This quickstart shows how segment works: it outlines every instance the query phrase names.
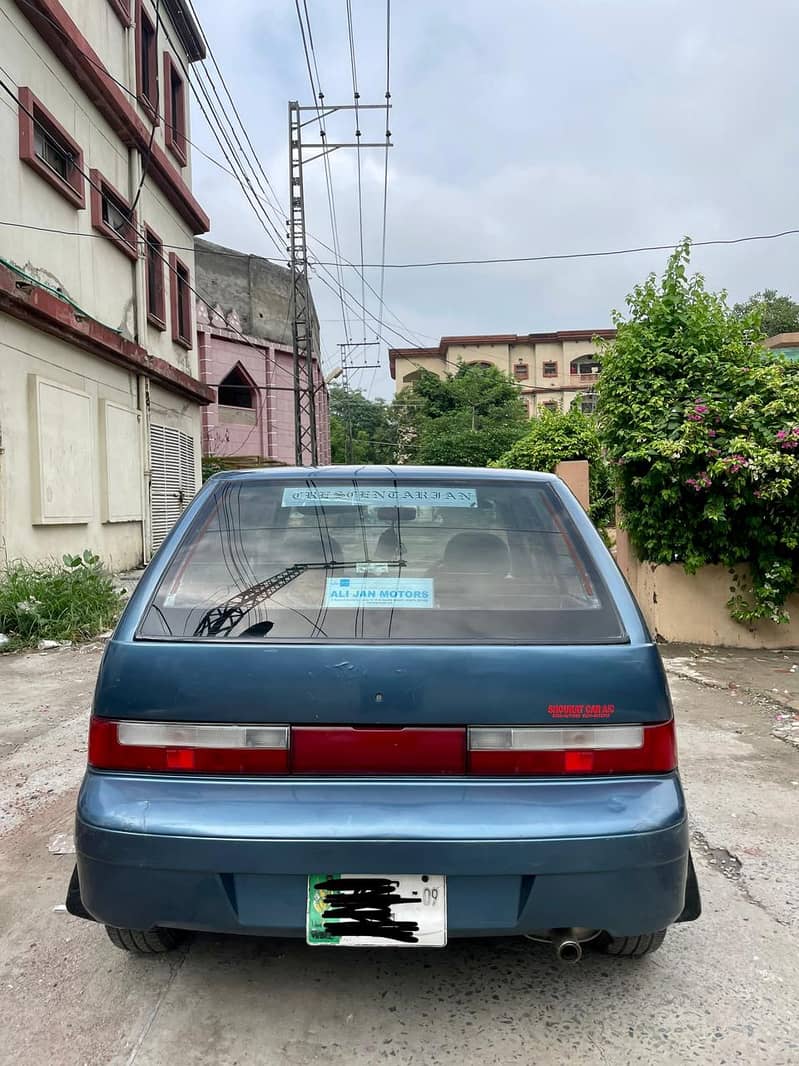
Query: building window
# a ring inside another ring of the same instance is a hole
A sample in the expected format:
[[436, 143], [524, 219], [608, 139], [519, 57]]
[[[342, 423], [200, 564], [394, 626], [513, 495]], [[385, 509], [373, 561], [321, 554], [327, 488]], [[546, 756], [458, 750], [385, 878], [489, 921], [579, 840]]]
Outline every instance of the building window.
[[555, 361], [544, 361], [542, 369], [543, 373], [543, 377], [558, 377], [558, 363]]
[[139, 102], [153, 121], [157, 121], [158, 115], [157, 42], [157, 32], [156, 25], [145, 10], [141, 0], [137, 0], [136, 11], [136, 58], [137, 92]]
[[57, 121], [33, 95], [28, 87], [20, 87], [18, 91], [19, 109], [19, 157], [76, 207], [83, 209], [85, 202], [82, 150]]
[[553, 412], [559, 411], [560, 407], [558, 401], [554, 400], [551, 400], [543, 402], [542, 407], [544, 409]]
[[218, 404], [231, 407], [251, 409], [255, 406], [252, 387], [247, 377], [239, 366], [236, 366], [225, 376], [218, 387]]
[[581, 396], [581, 411], [586, 414], [594, 414], [596, 410], [598, 398], [596, 392], [588, 392]]
[[478, 367], [484, 369], [488, 369], [493, 367], [492, 363], [485, 361], [473, 361], [467, 365]]
[[595, 380], [600, 370], [600, 366], [596, 356], [589, 354], [573, 359], [570, 365], [570, 375], [579, 375], [581, 382], [591, 382]]
[[422, 367], [403, 376], [402, 381], [405, 383], [411, 383], [420, 380], [425, 371]]
[[148, 321], [159, 330], [166, 330], [166, 318], [164, 280], [164, 267], [163, 244], [155, 233], [151, 229], [145, 228], [146, 254], [147, 310]]
[[107, 0], [114, 11], [122, 25], [127, 28], [130, 24], [130, 0]]
[[165, 140], [167, 146], [183, 167], [186, 163], [186, 114], [185, 85], [176, 65], [169, 53], [164, 53], [165, 129]]
[[172, 252], [169, 256], [172, 333], [173, 341], [188, 349], [193, 347], [192, 332], [191, 293], [190, 273], [185, 264]]
[[90, 193], [92, 223], [93, 227], [116, 244], [119, 249], [131, 259], [136, 260], [138, 256], [136, 238], [136, 220], [130, 204], [95, 168], [90, 173], [91, 195]]
[[526, 380], [529, 378], [529, 364], [520, 362], [514, 365], [514, 378], [519, 381]]

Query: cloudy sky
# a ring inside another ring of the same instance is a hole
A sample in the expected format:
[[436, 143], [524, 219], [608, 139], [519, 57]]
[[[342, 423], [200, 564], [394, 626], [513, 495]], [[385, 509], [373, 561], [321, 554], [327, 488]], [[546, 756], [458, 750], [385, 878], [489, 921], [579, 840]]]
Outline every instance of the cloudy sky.
[[[799, 227], [799, 72], [795, 0], [410, 0], [393, 0], [391, 36], [392, 148], [389, 167], [387, 262], [396, 263], [446, 259], [541, 255], [675, 242], [683, 233], [704, 241]], [[441, 335], [605, 327], [633, 284], [664, 262], [666, 252], [544, 263], [386, 270], [384, 336], [394, 346], [408, 346], [389, 326], [420, 344], [435, 343]], [[293, 0], [195, 0], [195, 5], [262, 164], [283, 201], [287, 199], [287, 100], [312, 101]], [[778, 240], [695, 250], [693, 260], [713, 288], [726, 288], [734, 301], [769, 286], [799, 297], [799, 235]], [[254, 254], [276, 254], [233, 179], [194, 153], [194, 188], [212, 218], [211, 239]], [[307, 0], [326, 101], [351, 103], [352, 91], [345, 0]], [[382, 102], [385, 89], [385, 0], [351, 0], [361, 102]], [[340, 151], [331, 160], [342, 252], [352, 262], [360, 260], [355, 153]], [[380, 262], [383, 152], [362, 150], [365, 262]], [[314, 281], [327, 366], [338, 364], [337, 345], [347, 339], [336, 295]], [[319, 160], [305, 170], [309, 231], [331, 244], [323, 166]], [[374, 395], [392, 395], [384, 342], [380, 345], [381, 370], [353, 378]], [[217, 158], [221, 152], [195, 110], [192, 139]], [[353, 117], [347, 114], [328, 124], [329, 139], [352, 140]], [[364, 139], [382, 139], [384, 115], [361, 116]], [[360, 300], [361, 279], [347, 268], [344, 285]], [[352, 315], [351, 339], [362, 340], [363, 325]], [[369, 269], [366, 278], [379, 289], [380, 271]], [[378, 303], [367, 289], [367, 307], [378, 315]]]

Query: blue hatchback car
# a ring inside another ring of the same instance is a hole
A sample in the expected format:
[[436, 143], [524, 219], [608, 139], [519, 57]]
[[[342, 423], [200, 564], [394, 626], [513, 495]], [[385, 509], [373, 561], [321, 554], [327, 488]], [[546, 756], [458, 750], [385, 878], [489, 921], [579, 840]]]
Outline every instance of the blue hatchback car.
[[599, 536], [569, 490], [554, 476], [511, 471], [398, 467], [283, 469], [219, 474], [206, 483], [148, 568], [106, 649], [97, 684], [76, 824], [77, 864], [66, 900], [71, 913], [103, 923], [116, 947], [147, 953], [169, 950], [186, 930], [305, 938], [311, 946], [443, 946], [450, 937], [523, 936], [551, 943], [561, 960], [578, 961], [585, 945], [618, 956], [641, 956], [659, 947], [670, 924], [698, 917], [700, 906], [677, 763], [673, 714], [662, 664], [635, 601]]

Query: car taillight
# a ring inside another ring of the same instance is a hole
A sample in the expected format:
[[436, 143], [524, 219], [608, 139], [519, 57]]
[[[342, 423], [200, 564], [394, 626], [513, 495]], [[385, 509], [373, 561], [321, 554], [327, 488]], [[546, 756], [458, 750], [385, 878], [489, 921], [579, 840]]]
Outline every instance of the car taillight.
[[90, 722], [88, 763], [97, 769], [236, 774], [286, 773], [288, 769], [289, 743], [289, 727], [283, 726], [214, 725], [114, 721], [93, 716]]
[[469, 729], [469, 773], [480, 775], [590, 775], [664, 773], [675, 769], [677, 765], [676, 739], [673, 720], [652, 726], [630, 725], [609, 725], [563, 728], [550, 726], [534, 727], [474, 727]]
[[389, 775], [396, 774], [450, 775], [466, 773], [466, 730], [462, 727], [416, 727], [380, 728], [299, 726], [291, 729], [291, 769], [296, 773]]
[[389, 727], [238, 725], [120, 721], [91, 717], [88, 764], [95, 769], [138, 771], [226, 774], [287, 774], [431, 775], [540, 776], [664, 773], [677, 768], [676, 745], [673, 721], [651, 726], [633, 725], [487, 727]]

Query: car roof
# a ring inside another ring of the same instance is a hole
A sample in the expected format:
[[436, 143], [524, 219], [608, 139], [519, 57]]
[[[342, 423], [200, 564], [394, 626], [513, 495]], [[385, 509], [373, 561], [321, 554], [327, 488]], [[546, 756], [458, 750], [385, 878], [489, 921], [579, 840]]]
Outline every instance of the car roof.
[[241, 481], [266, 480], [276, 479], [283, 480], [335, 480], [356, 478], [360, 480], [379, 480], [388, 477], [412, 478], [425, 481], [435, 481], [443, 478], [491, 481], [522, 479], [535, 482], [556, 483], [560, 480], [554, 474], [516, 470], [478, 468], [455, 466], [420, 466], [395, 464], [391, 465], [337, 465], [310, 467], [275, 467], [246, 470], [221, 471], [208, 480]]

